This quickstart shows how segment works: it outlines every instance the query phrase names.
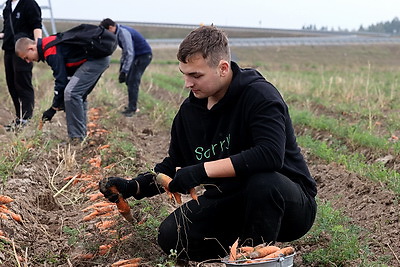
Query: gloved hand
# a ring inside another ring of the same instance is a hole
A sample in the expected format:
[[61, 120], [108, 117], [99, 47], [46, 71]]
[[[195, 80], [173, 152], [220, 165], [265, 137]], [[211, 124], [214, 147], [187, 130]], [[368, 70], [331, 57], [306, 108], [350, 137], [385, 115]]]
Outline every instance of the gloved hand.
[[124, 72], [120, 72], [119, 75], [119, 79], [118, 77], [119, 83], [123, 83], [126, 82], [126, 74]]
[[44, 111], [42, 117], [42, 121], [51, 121], [51, 120], [55, 114], [56, 113], [56, 109], [55, 111], [51, 106], [48, 110]]
[[175, 175], [173, 179], [169, 184], [169, 190], [172, 192], [177, 192], [187, 194], [191, 188], [201, 184], [208, 177], [206, 172], [204, 168], [204, 163], [200, 163], [195, 165], [184, 167], [178, 170]]
[[112, 192], [109, 188], [114, 186], [117, 190], [122, 196], [125, 199], [135, 195], [137, 191], [138, 187], [138, 186], [137, 182], [133, 179], [129, 180], [118, 177], [109, 177], [99, 182], [99, 189], [102, 194], [110, 201], [116, 203], [118, 200], [118, 194], [114, 192]]

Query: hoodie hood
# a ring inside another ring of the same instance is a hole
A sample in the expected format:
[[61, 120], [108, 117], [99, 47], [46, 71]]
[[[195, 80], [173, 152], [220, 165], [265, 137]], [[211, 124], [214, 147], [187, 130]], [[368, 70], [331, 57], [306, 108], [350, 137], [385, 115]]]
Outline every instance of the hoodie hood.
[[[239, 98], [246, 89], [247, 88], [255, 83], [260, 82], [265, 82], [265, 78], [255, 69], [244, 68], [240, 68], [236, 62], [231, 61], [231, 68], [233, 72], [232, 80], [226, 93], [222, 99], [218, 103], [214, 105], [211, 111], [216, 110], [223, 108], [233, 102], [234, 103], [237, 98]], [[196, 98], [192, 92], [190, 92], [189, 99], [194, 104], [200, 105], [204, 107], [207, 105], [207, 98], [201, 99]]]

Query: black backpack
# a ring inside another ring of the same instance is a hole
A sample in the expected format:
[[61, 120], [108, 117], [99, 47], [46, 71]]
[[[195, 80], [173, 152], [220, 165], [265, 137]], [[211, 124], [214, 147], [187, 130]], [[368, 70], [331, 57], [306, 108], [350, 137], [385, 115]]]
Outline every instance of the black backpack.
[[50, 42], [45, 46], [45, 50], [55, 45], [62, 43], [81, 46], [87, 53], [88, 57], [95, 58], [99, 58], [109, 56], [114, 52], [117, 46], [117, 39], [115, 34], [100, 26], [89, 24], [81, 24], [68, 30], [67, 31], [55, 34], [56, 39]]

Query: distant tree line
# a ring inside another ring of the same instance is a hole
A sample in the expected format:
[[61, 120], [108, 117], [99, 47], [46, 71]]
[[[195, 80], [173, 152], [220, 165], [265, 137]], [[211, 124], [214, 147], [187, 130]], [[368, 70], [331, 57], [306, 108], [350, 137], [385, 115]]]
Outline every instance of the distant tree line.
[[390, 22], [381, 22], [374, 25], [374, 24], [365, 29], [361, 26], [360, 27], [359, 31], [372, 32], [385, 33], [396, 34], [400, 33], [400, 21], [398, 17], [396, 17]]
[[[395, 17], [392, 21], [382, 22], [375, 24], [373, 24], [367, 27], [363, 27], [362, 24], [358, 30], [358, 31], [363, 32], [370, 32], [383, 33], [396, 34], [400, 34], [400, 21], [398, 17]], [[340, 27], [336, 30], [333, 28], [329, 29], [329, 28], [324, 26], [319, 28], [315, 25], [308, 25], [302, 27], [303, 30], [318, 31], [349, 31], [348, 29], [344, 29], [340, 28]]]

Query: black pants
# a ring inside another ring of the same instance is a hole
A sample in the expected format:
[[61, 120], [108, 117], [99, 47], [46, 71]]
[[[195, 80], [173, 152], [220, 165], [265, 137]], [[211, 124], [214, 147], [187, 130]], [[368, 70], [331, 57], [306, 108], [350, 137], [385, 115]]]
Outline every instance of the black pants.
[[139, 87], [141, 82], [142, 74], [143, 76], [145, 70], [152, 60], [152, 55], [151, 53], [149, 54], [144, 54], [136, 57], [132, 63], [132, 64], [129, 71], [126, 82], [128, 90], [128, 109], [132, 111], [136, 111], [137, 109], [138, 96], [139, 92]]
[[34, 100], [34, 89], [32, 85], [32, 73], [33, 63], [28, 63], [16, 56], [14, 52], [5, 51], [4, 56], [4, 61], [6, 78], [7, 86], [13, 102], [15, 108], [15, 112], [16, 118], [23, 119], [29, 119], [33, 116]]
[[231, 194], [216, 198], [203, 195], [199, 197], [200, 206], [196, 201], [192, 200], [183, 205], [170, 214], [161, 225], [159, 230], [158, 243], [168, 255], [171, 249], [177, 249], [178, 257], [198, 261], [222, 258], [228, 254], [229, 248], [238, 237], [241, 242], [246, 242], [255, 245], [265, 242], [277, 241], [282, 242], [292, 241], [301, 237], [310, 229], [314, 221], [317, 207], [314, 198], [304, 193], [300, 186], [281, 174], [273, 172], [256, 174], [248, 178], [241, 190]]

